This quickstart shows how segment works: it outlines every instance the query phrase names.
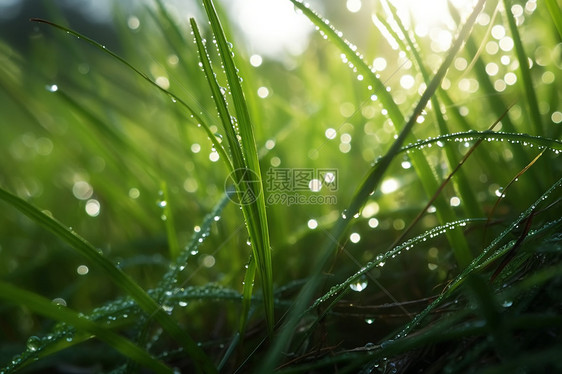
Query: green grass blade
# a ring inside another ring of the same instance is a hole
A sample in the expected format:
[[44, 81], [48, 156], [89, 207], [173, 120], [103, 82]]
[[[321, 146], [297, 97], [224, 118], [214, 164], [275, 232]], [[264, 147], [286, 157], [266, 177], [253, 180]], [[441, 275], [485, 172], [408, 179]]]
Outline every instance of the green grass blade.
[[[324, 35], [346, 55], [349, 60], [357, 70], [363, 76], [366, 83], [372, 86], [374, 92], [387, 112], [390, 120], [394, 123], [394, 127], [405, 137], [414, 142], [415, 138], [410, 131], [415, 123], [408, 122], [378, 76], [365, 62], [354, 46], [343, 38], [341, 33], [334, 28], [328, 21], [323, 19], [305, 4], [298, 0], [290, 0], [300, 10], [317, 26], [320, 32]], [[421, 182], [427, 196], [431, 196], [439, 186], [434, 170], [431, 168], [423, 154], [413, 153], [410, 157], [411, 162]], [[455, 249], [455, 257], [461, 267], [467, 265], [472, 257], [468, 248], [465, 238], [457, 232], [453, 231], [447, 234], [451, 247]], [[454, 221], [456, 216], [449, 204], [441, 196], [435, 203], [438, 217], [441, 223]], [[411, 118], [417, 118], [429, 100], [425, 100], [423, 106], [419, 107]], [[397, 152], [398, 148], [387, 150], [387, 154]], [[358, 210], [361, 206], [355, 206], [347, 210]], [[453, 59], [454, 55], [449, 54], [447, 58]], [[382, 170], [383, 174], [389, 164], [387, 164]], [[444, 77], [446, 69], [442, 73]]]
[[519, 64], [520, 73], [526, 93], [526, 101], [529, 107], [531, 122], [534, 124], [536, 135], [540, 135], [544, 134], [544, 129], [542, 122], [536, 94], [530, 71], [529, 61], [524, 49], [515, 18], [511, 10], [511, 3], [505, 0], [503, 0], [507, 21], [514, 43], [515, 50]]
[[[483, 57], [478, 52], [479, 50], [478, 43], [472, 35], [466, 41], [465, 49], [468, 56], [475, 56], [471, 64], [483, 94], [487, 99], [489, 108], [499, 118], [505, 110], [509, 106], [494, 88], [491, 78], [486, 71], [486, 62]], [[528, 157], [524, 149], [517, 147], [514, 150], [514, 159], [517, 164], [524, 164], [528, 162]], [[502, 119], [502, 130], [507, 132], [514, 133], [517, 131], [509, 113]], [[447, 106], [452, 105], [452, 101], [444, 90], [439, 93]], [[455, 19], [460, 19], [460, 15], [455, 7], [450, 7], [451, 16]], [[457, 110], [452, 113], [459, 122], [463, 123], [467, 120], [459, 114]], [[490, 159], [489, 155], [482, 155], [482, 162], [489, 164], [495, 162]], [[509, 168], [499, 168], [498, 173], [502, 173]], [[535, 174], [533, 170], [531, 170], [537, 180], [540, 180], [539, 176]], [[492, 23], [486, 32], [491, 33]], [[493, 8], [499, 8], [499, 4]], [[504, 177], [508, 177], [507, 173]], [[495, 11], [493, 19], [496, 13]]]
[[[420, 313], [400, 332], [401, 337], [408, 333], [420, 323], [422, 319], [426, 317], [438, 304], [452, 293], [461, 283], [465, 281], [466, 277], [484, 263], [490, 254], [500, 243], [503, 239], [511, 233], [542, 203], [549, 197], [553, 195], [554, 191], [562, 186], [562, 179], [559, 179], [544, 193], [509, 225], [503, 232], [496, 236], [490, 245], [484, 249], [480, 255], [473, 260], [471, 264], [448, 285], [445, 291], [441, 293], [439, 297], [424, 310]], [[513, 245], [517, 241], [513, 240], [508, 245]], [[504, 248], [503, 251], [509, 250], [509, 248]]]
[[240, 321], [240, 325], [239, 330], [240, 334], [243, 334], [246, 328], [247, 320], [249, 315], [253, 290], [255, 274], [256, 270], [256, 264], [254, 260], [253, 256], [251, 256], [249, 261], [247, 267], [244, 279], [243, 296], [242, 311]]
[[232, 169], [229, 159], [224, 148], [216, 136], [211, 130], [210, 127], [197, 111], [196, 111], [182, 99], [173, 93], [161, 87], [148, 76], [121, 57], [96, 41], [68, 28], [52, 22], [36, 18], [32, 18], [31, 21], [46, 24], [61, 30], [77, 38], [85, 41], [110, 56], [124, 65], [150, 84], [157, 89], [168, 96], [188, 110], [194, 121], [202, 127], [211, 141], [214, 147], [223, 159], [227, 163], [229, 172]]
[[225, 99], [216, 78], [216, 75], [212, 67], [206, 48], [203, 43], [203, 39], [196, 23], [193, 17], [190, 21], [199, 53], [201, 64], [211, 90], [214, 101], [228, 142], [233, 165], [236, 170], [244, 166], [244, 158], [242, 154], [241, 147], [234, 128], [234, 124]]
[[50, 217], [22, 199], [0, 188], [0, 199], [11, 205], [18, 210], [65, 242], [99, 268], [118, 286], [135, 300], [142, 309], [158, 321], [164, 329], [177, 341], [181, 344], [197, 366], [205, 372], [211, 373], [217, 371], [206, 355], [191, 337], [165, 312], [159, 306], [146, 292], [127, 275], [101, 254], [90, 243], [73, 231], [55, 219]]
[[[406, 29], [403, 23], [398, 15], [395, 7], [387, 1], [385, 1], [392, 13], [392, 15], [400, 30], [404, 36], [407, 46], [403, 44], [398, 35], [394, 35], [402, 49], [404, 53], [409, 53], [414, 59], [426, 85], [430, 85], [430, 76], [425, 66], [416, 41]], [[468, 180], [465, 174], [464, 170], [457, 170], [456, 177], [453, 181], [453, 184], [458, 196], [462, 196], [464, 201], [463, 207], [471, 217], [482, 216], [482, 212]], [[431, 97], [431, 103], [440, 134], [443, 135], [450, 133], [447, 123], [441, 110], [441, 104], [436, 94]], [[450, 170], [453, 170], [459, 162], [458, 158], [451, 147], [445, 147], [446, 159]], [[389, 33], [394, 33], [393, 29], [388, 25], [384, 19], [380, 19], [381, 24], [385, 25]], [[440, 86], [439, 91], [443, 91]]]
[[552, 150], [556, 153], [562, 152], [562, 141], [554, 139], [538, 136], [534, 136], [522, 133], [514, 133], [487, 131], [470, 131], [466, 132], [459, 132], [426, 139], [403, 147], [400, 152], [405, 152], [411, 150], [419, 149], [429, 144], [435, 144], [441, 142], [448, 142], [452, 141], [457, 142], [462, 142], [471, 141], [479, 139], [485, 139], [490, 142], [501, 142], [505, 141], [513, 144], [517, 144], [525, 146], [535, 146], [539, 149], [543, 149], [546, 148]]
[[[358, 213], [370, 194], [375, 190], [389, 166], [393, 158], [397, 155], [405, 140], [416, 122], [417, 117], [420, 115], [430, 99], [435, 93], [459, 49], [469, 35], [477, 16], [486, 1], [480, 0], [462, 29], [442, 64], [428, 86], [414, 110], [412, 115], [388, 151], [381, 159], [377, 166], [373, 168], [359, 188], [348, 210], [348, 216], [352, 216]], [[467, 251], [459, 251], [457, 247], [455, 254], [460, 265], [465, 267], [470, 261], [470, 253]], [[454, 241], [455, 245], [464, 242], [464, 240]]]
[[[202, 65], [204, 71], [211, 89], [215, 103], [225, 131], [231, 152], [233, 156], [233, 162], [236, 168], [234, 171], [237, 184], [236, 188], [240, 201], [243, 201], [243, 195], [249, 193], [250, 184], [245, 183], [245, 175], [246, 165], [241, 146], [239, 142], [237, 133], [232, 122], [232, 117], [228, 109], [227, 104], [217, 80], [199, 30], [194, 19], [190, 20], [194, 36], [198, 49]], [[252, 256], [245, 275], [243, 291], [243, 303], [240, 327], [240, 333], [243, 337], [252, 297], [256, 266], [253, 255]], [[254, 236], [252, 231], [254, 227], [250, 223], [260, 219], [254, 213], [250, 205], [244, 204], [242, 208], [247, 225], [250, 237]]]
[[297, 8], [317, 26], [319, 32], [326, 36], [328, 40], [334, 44], [347, 58], [364, 78], [364, 80], [367, 84], [372, 85], [372, 90], [377, 96], [384, 108], [388, 110], [388, 116], [399, 130], [405, 122], [405, 118], [389, 92], [387, 92], [385, 86], [380, 79], [377, 73], [372, 70], [357, 51], [357, 47], [353, 45], [342, 37], [343, 34], [334, 28], [332, 24], [323, 18], [310, 8], [308, 4], [298, 0], [290, 0], [296, 8]]
[[[259, 183], [247, 183], [247, 188], [251, 190], [256, 197], [255, 201], [248, 205], [244, 205], [243, 209], [251, 240], [252, 249], [261, 281], [264, 298], [266, 319], [269, 331], [272, 332], [274, 320], [273, 272], [272, 267], [270, 242], [265, 203], [261, 173], [254, 132], [244, 94], [240, 83], [240, 79], [233, 58], [231, 47], [226, 38], [212, 0], [204, 0], [203, 3], [213, 31], [221, 57], [228, 82], [237, 117], [241, 144], [245, 163], [243, 168], [248, 170], [258, 179]], [[244, 172], [244, 177], [249, 177], [248, 173]]]
[[174, 371], [153, 357], [147, 352], [137, 346], [130, 341], [116, 333], [102, 327], [98, 324], [82, 316], [68, 308], [54, 303], [50, 300], [36, 294], [1, 281], [0, 282], [0, 299], [19, 305], [27, 307], [35, 312], [52, 319], [62, 321], [72, 326], [81, 331], [88, 332], [95, 335], [99, 339], [110, 345], [125, 356], [152, 370], [157, 373], [172, 373]]
[[170, 255], [172, 261], [177, 258], [180, 253], [180, 250], [173, 217], [171, 210], [168, 188], [166, 182], [162, 180], [160, 187], [161, 187], [162, 199], [158, 204], [162, 209], [162, 217], [166, 229], [168, 244]]
[[562, 38], [562, 11], [559, 2], [556, 0], [545, 0], [545, 3], [547, 7], [549, 13], [558, 31], [561, 40]]
[[[402, 130], [388, 151], [366, 177], [359, 187], [346, 213], [339, 218], [332, 231], [329, 239], [323, 247], [322, 256], [313, 267], [312, 274], [309, 281], [303, 288], [296, 301], [294, 306], [289, 315], [288, 320], [281, 332], [273, 344], [266, 360], [261, 367], [261, 372], [273, 372], [282, 352], [291, 341], [296, 325], [316, 291], [320, 283], [320, 275], [325, 265], [333, 253], [353, 216], [357, 213], [380, 182], [391, 161], [399, 152], [406, 138], [409, 134], [417, 119], [440, 84], [456, 54], [470, 33], [473, 25], [486, 0], [479, 0], [473, 11], [465, 23], [442, 64], [416, 106], [411, 117]], [[458, 248], [455, 254], [460, 265], [470, 264], [470, 253], [459, 253]]]

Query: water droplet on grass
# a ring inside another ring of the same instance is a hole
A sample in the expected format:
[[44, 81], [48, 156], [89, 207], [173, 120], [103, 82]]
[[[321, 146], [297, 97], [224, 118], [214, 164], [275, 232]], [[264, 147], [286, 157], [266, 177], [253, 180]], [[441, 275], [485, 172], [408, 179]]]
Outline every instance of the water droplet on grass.
[[362, 275], [361, 277], [352, 283], [350, 285], [351, 290], [358, 292], [362, 292], [368, 285], [368, 281], [366, 277], [367, 276]]
[[27, 341], [26, 345], [28, 350], [31, 352], [35, 352], [36, 351], [40, 348], [41, 344], [41, 340], [39, 337], [35, 336], [31, 336]]

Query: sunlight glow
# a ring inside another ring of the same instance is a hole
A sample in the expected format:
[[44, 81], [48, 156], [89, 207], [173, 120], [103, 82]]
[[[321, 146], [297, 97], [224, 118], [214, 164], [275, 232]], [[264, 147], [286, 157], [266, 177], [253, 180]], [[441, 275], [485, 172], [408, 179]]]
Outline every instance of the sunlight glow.
[[384, 180], [381, 185], [381, 192], [384, 194], [388, 194], [393, 192], [397, 190], [400, 186], [398, 181], [397, 180], [393, 178], [389, 178], [389, 179]]
[[361, 8], [362, 5], [361, 0], [347, 0], [346, 5], [347, 8], [349, 12], [354, 13], [358, 12]]
[[302, 15], [297, 13], [290, 1], [282, 0], [241, 0], [230, 2], [229, 7], [235, 19], [245, 34], [249, 42], [252, 50], [258, 53], [274, 57], [281, 56], [287, 52], [296, 56], [304, 51], [308, 43], [308, 36], [313, 28], [308, 20]]
[[[448, 0], [433, 0], [430, 2], [415, 0], [390, 0], [397, 9], [400, 17], [408, 28], [413, 27], [416, 34], [421, 37], [430, 36], [432, 42], [432, 49], [436, 52], [446, 51], [450, 46], [452, 42], [454, 32], [457, 27], [449, 12]], [[463, 18], [469, 14], [473, 6], [473, 0], [451, 0], [451, 5], [455, 7]]]

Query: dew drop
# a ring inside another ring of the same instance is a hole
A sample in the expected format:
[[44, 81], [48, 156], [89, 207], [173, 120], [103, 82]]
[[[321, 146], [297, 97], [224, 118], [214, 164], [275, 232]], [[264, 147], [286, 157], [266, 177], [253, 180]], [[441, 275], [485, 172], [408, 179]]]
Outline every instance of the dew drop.
[[507, 308], [511, 307], [513, 305], [513, 301], [511, 300], [506, 300], [502, 303], [502, 307]]
[[367, 287], [368, 283], [368, 281], [365, 275], [363, 275], [353, 283], [350, 284], [351, 291], [352, 290], [358, 292], [362, 292]]
[[31, 336], [27, 341], [26, 345], [28, 350], [31, 352], [35, 352], [36, 351], [40, 348], [41, 344], [41, 340], [39, 337], [35, 336]]

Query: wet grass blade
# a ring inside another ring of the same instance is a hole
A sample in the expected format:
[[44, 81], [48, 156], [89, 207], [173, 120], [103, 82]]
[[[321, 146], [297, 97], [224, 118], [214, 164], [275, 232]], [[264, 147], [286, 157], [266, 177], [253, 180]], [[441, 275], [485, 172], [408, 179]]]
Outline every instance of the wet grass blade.
[[[320, 275], [327, 261], [331, 258], [352, 218], [360, 209], [378, 185], [393, 159], [399, 152], [406, 138], [409, 134], [417, 119], [440, 84], [458, 51], [468, 36], [477, 17], [484, 5], [485, 0], [479, 0], [471, 14], [464, 25], [442, 64], [416, 106], [412, 115], [388, 151], [368, 174], [357, 190], [349, 207], [344, 215], [340, 216], [323, 248], [321, 257], [312, 268], [309, 282], [305, 285], [298, 296], [286, 322], [273, 344], [265, 361], [261, 367], [261, 372], [272, 372], [276, 366], [282, 352], [291, 341], [297, 324], [319, 286], [321, 280]], [[469, 264], [471, 259], [470, 253], [460, 253], [456, 252], [457, 260], [461, 266]], [[457, 230], [452, 230], [457, 232], [462, 236]]]
[[168, 188], [166, 182], [162, 180], [160, 187], [161, 187], [162, 199], [159, 203], [159, 205], [162, 209], [162, 220], [164, 220], [167, 236], [170, 257], [172, 261], [179, 255], [180, 251], [178, 240], [174, 223], [173, 215], [171, 209]]
[[528, 169], [544, 154], [545, 150], [543, 150], [527, 165], [515, 175], [507, 185], [503, 189], [500, 195], [496, 200], [495, 204], [490, 211], [487, 216], [487, 221], [483, 235], [485, 239], [486, 230], [489, 225], [494, 214], [499, 204], [505, 196], [506, 193], [513, 184], [518, 180], [520, 176], [527, 172]]
[[[451, 147], [445, 147], [446, 159], [450, 170], [456, 170], [456, 178], [452, 181], [458, 196], [462, 196], [464, 201], [463, 206], [469, 215], [473, 217], [481, 216], [482, 212], [468, 180], [463, 170], [456, 169], [455, 166], [459, 164], [458, 158]], [[408, 46], [404, 44], [398, 35], [393, 35], [401, 47], [403, 53], [409, 53], [413, 58], [422, 76], [427, 87], [430, 83], [430, 76], [425, 66], [416, 41], [413, 35], [411, 37], [398, 15], [395, 7], [387, 1], [385, 1]], [[447, 123], [441, 110], [442, 107], [437, 95], [431, 96], [431, 103], [440, 134], [443, 135], [450, 133]], [[380, 23], [386, 26], [389, 33], [394, 33], [392, 28], [381, 17]], [[443, 91], [441, 87], [437, 91]]]
[[549, 13], [558, 31], [560, 37], [562, 40], [562, 13], [559, 2], [556, 0], [545, 0], [546, 5]]
[[135, 361], [156, 373], [173, 373], [173, 370], [154, 358], [149, 353], [137, 346], [127, 339], [114, 332], [103, 327], [87, 318], [81, 316], [76, 312], [66, 307], [54, 303], [50, 300], [36, 294], [1, 281], [0, 282], [0, 299], [19, 305], [27, 307], [37, 313], [54, 320], [62, 321], [74, 327], [78, 330], [90, 333], [114, 348], [125, 356]]
[[[238, 138], [239, 136], [236, 130], [223, 93], [216, 79], [216, 75], [213, 70], [212, 65], [198, 27], [194, 19], [190, 20], [201, 61], [202, 67], [212, 92], [214, 101], [225, 132], [233, 160], [236, 169], [232, 171], [236, 185], [236, 192], [240, 201], [244, 201], [244, 195], [253, 196], [249, 184], [245, 182], [246, 174], [246, 166], [241, 145]], [[239, 332], [243, 337], [252, 297], [256, 268], [254, 257], [250, 256], [250, 261], [244, 278], [243, 297], [243, 305]], [[243, 204], [242, 207], [244, 218], [247, 222], [254, 221], [258, 218], [247, 204]], [[247, 226], [250, 237], [252, 237], [252, 227], [248, 224]]]
[[524, 49], [515, 18], [511, 10], [511, 3], [505, 0], [503, 1], [507, 21], [514, 43], [515, 50], [519, 65], [520, 73], [523, 83], [526, 95], [526, 102], [529, 107], [531, 121], [533, 124], [536, 135], [544, 135], [544, 128], [542, 122], [536, 94], [530, 71], [529, 60]]
[[[416, 140], [411, 131], [416, 120], [423, 110], [434, 92], [421, 100], [408, 122], [380, 79], [377, 73], [370, 68], [357, 51], [357, 48], [343, 38], [343, 34], [337, 30], [326, 20], [310, 9], [308, 5], [298, 0], [290, 0], [293, 4], [307, 16], [318, 28], [319, 32], [327, 37], [349, 60], [357, 70], [364, 78], [365, 83], [371, 85], [373, 92], [386, 110], [390, 119], [399, 133], [400, 145], [407, 137], [411, 141]], [[423, 153], [412, 153], [409, 158], [417, 174], [425, 192], [429, 197], [439, 187], [439, 183], [434, 172]], [[470, 261], [472, 257], [464, 236], [454, 231], [447, 234], [449, 242], [454, 251], [455, 258], [460, 267], [466, 266]], [[441, 197], [435, 203], [440, 223], [450, 222], [456, 220], [456, 215], [446, 200]], [[381, 179], [393, 156], [382, 161], [387, 164], [376, 173], [383, 171], [377, 178]], [[396, 152], [400, 146], [393, 149], [394, 145], [386, 152], [387, 156]], [[446, 59], [452, 59], [456, 53], [452, 47]], [[441, 78], [434, 82], [438, 87], [447, 69], [441, 72]], [[361, 206], [352, 206], [348, 211], [358, 211]], [[436, 87], [431, 90], [426, 90], [425, 94], [435, 91]], [[362, 191], [368, 194], [372, 191]]]
[[459, 132], [431, 138], [404, 146], [400, 151], [403, 152], [418, 149], [427, 145], [447, 141], [464, 142], [479, 139], [485, 139], [489, 141], [506, 141], [515, 144], [532, 147], [535, 146], [541, 149], [549, 149], [553, 151], [557, 154], [562, 152], [562, 141], [555, 139], [548, 138], [540, 136], [534, 136], [522, 133], [516, 133], [484, 131], [470, 131], [466, 132]]
[[[485, 262], [490, 253], [500, 244], [503, 239], [511, 233], [526, 219], [536, 210], [539, 205], [545, 201], [548, 197], [553, 195], [554, 191], [562, 186], [562, 179], [559, 179], [544, 193], [509, 225], [504, 231], [494, 238], [491, 244], [484, 249], [479, 256], [474, 259], [471, 264], [464, 269], [462, 273], [457, 276], [447, 287], [435, 301], [430, 304], [427, 308], [416, 316], [398, 335], [404, 336], [410, 332], [440, 303], [452, 293], [462, 283], [463, 283], [468, 275], [479, 268], [481, 264]], [[509, 250], [515, 243], [515, 241], [511, 241], [504, 251]]]
[[256, 199], [249, 204], [244, 204], [242, 207], [251, 241], [252, 250], [261, 281], [267, 325], [271, 334], [274, 322], [274, 310], [273, 277], [269, 233], [261, 173], [254, 132], [245, 98], [240, 82], [240, 78], [233, 57], [232, 45], [226, 40], [224, 32], [213, 3], [211, 0], [204, 0], [203, 3], [219, 50], [236, 114], [240, 139], [244, 162], [239, 165], [235, 163], [236, 169], [241, 168], [243, 173], [238, 180], [243, 181], [247, 186], [245, 190], [249, 191]]
[[241, 334], [245, 333], [247, 321], [250, 311], [252, 295], [253, 291], [254, 281], [256, 269], [256, 264], [254, 260], [253, 256], [251, 256], [249, 261], [247, 267], [244, 279], [243, 296], [242, 311], [240, 321], [239, 333]]
[[51, 232], [60, 239], [70, 245], [71, 248], [81, 254], [102, 271], [118, 286], [135, 300], [141, 309], [159, 322], [164, 330], [183, 346], [187, 353], [193, 360], [196, 366], [205, 372], [210, 373], [216, 372], [215, 367], [203, 351], [189, 335], [136, 283], [126, 274], [101, 254], [90, 243], [73, 231], [55, 219], [50, 217], [22, 199], [0, 188], [0, 199], [9, 204], [31, 219]]

